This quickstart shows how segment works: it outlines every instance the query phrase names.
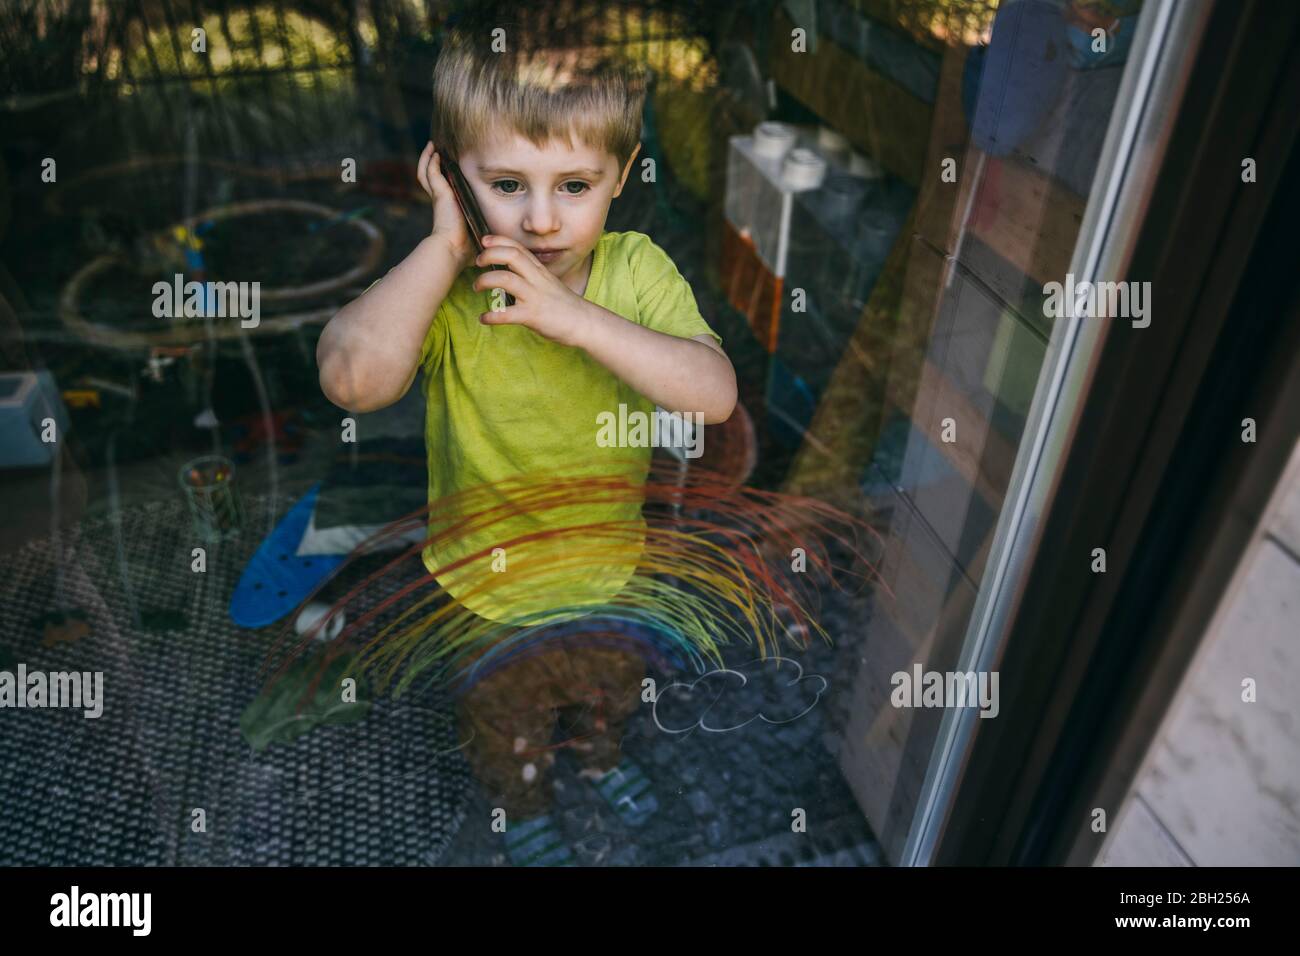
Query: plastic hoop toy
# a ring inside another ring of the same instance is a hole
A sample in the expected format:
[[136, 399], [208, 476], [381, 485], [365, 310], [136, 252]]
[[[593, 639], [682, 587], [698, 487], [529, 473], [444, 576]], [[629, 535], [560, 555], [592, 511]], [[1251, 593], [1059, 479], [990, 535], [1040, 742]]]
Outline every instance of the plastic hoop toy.
[[[235, 339], [244, 334], [266, 334], [293, 330], [305, 324], [328, 320], [338, 309], [325, 307], [264, 319], [253, 329], [244, 329], [239, 323], [213, 324], [209, 333], [208, 322], [195, 322], [152, 331], [133, 331], [116, 329], [89, 321], [79, 312], [78, 303], [84, 288], [91, 278], [115, 265], [125, 265], [129, 259], [121, 253], [105, 253], [92, 260], [76, 272], [64, 287], [59, 300], [60, 317], [69, 330], [92, 344], [129, 348], [184, 344], [206, 341], [210, 335], [217, 340]], [[191, 234], [205, 220], [217, 221], [260, 212], [297, 212], [310, 214], [358, 229], [367, 237], [369, 244], [360, 261], [350, 269], [335, 277], [300, 286], [260, 289], [262, 302], [278, 302], [315, 296], [341, 289], [360, 281], [378, 269], [385, 252], [385, 238], [376, 226], [363, 218], [340, 219], [340, 210], [309, 201], [288, 199], [263, 199], [235, 203], [206, 210], [164, 230], [167, 235], [179, 227]]]
[[316, 180], [336, 180], [338, 175], [337, 167], [316, 166], [306, 167], [293, 171], [265, 170], [256, 167], [218, 159], [194, 158], [173, 154], [155, 156], [142, 156], [92, 169], [55, 186], [45, 200], [45, 211], [54, 217], [64, 215], [63, 197], [72, 187], [123, 174], [151, 168], [186, 164], [191, 162], [251, 179], [270, 180], [279, 184]]

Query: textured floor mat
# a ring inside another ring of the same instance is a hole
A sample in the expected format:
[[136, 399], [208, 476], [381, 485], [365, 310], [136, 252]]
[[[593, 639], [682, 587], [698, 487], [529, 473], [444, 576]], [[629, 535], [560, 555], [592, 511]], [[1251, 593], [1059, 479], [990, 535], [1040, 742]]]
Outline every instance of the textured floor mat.
[[[0, 561], [0, 669], [103, 672], [103, 715], [89, 720], [77, 709], [0, 709], [0, 865], [401, 865], [437, 863], [462, 823], [469, 779], [449, 711], [411, 693], [397, 702], [379, 700], [357, 725], [319, 727], [293, 742], [255, 754], [240, 736], [239, 716], [262, 688], [261, 668], [273, 630], [244, 630], [231, 623], [226, 608], [239, 575], [265, 531], [266, 499], [247, 496], [248, 527], [241, 538], [206, 549], [207, 572], [191, 570], [193, 537], [183, 502], [155, 502], [125, 510], [118, 525], [107, 518], [84, 522], [70, 534], [35, 540]], [[60, 607], [59, 592], [68, 606], [84, 609], [89, 632], [75, 639], [50, 641], [43, 620]], [[392, 574], [356, 605], [359, 613], [408, 582], [406, 574]], [[281, 500], [280, 515], [293, 502]]]

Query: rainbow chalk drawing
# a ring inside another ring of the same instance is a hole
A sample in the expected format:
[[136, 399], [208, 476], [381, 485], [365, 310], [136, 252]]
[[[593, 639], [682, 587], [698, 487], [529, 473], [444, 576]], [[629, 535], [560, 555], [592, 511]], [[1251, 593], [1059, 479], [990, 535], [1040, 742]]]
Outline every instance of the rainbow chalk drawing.
[[[655, 459], [643, 484], [624, 474], [540, 474], [468, 489], [395, 521], [352, 552], [348, 564], [381, 540], [425, 525], [427, 537], [361, 581], [303, 634], [295, 633], [291, 619], [283, 625], [262, 672], [287, 649], [270, 680], [272, 684], [302, 656], [322, 649], [318, 635], [356, 597], [425, 549], [470, 534], [480, 541], [504, 520], [535, 515], [539, 531], [497, 542], [405, 585], [363, 614], [346, 613], [348, 624], [319, 656], [321, 675], [339, 655], [355, 656], [364, 675], [378, 694], [392, 687], [396, 697], [417, 683], [460, 695], [494, 670], [538, 651], [548, 642], [581, 633], [582, 642], [634, 650], [657, 665], [669, 660], [700, 675], [723, 666], [722, 648], [740, 644], [757, 650], [759, 659], [780, 658], [783, 644], [806, 647], [813, 631], [829, 644], [831, 639], [815, 619], [826, 586], [854, 593], [876, 586], [893, 599], [865, 552], [884, 543], [866, 521], [816, 499], [749, 488], [726, 476], [694, 467], [683, 476], [674, 463]], [[541, 596], [546, 608], [499, 623], [473, 613], [459, 602], [503, 590]], [[573, 505], [642, 503], [645, 520], [566, 525], [557, 517]], [[627, 583], [608, 600], [591, 603], [592, 569], [635, 567]], [[488, 568], [496, 548], [512, 555], [537, 544], [546, 546], [546, 561], [517, 561], [503, 574]], [[434, 579], [458, 573], [462, 593], [452, 602]], [[379, 629], [373, 622], [387, 611], [387, 624]]]

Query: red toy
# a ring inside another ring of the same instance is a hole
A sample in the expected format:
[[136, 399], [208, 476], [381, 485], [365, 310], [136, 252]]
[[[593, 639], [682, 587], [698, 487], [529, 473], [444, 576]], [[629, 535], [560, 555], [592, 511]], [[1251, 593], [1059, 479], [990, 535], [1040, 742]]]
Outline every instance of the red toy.
[[[304, 438], [300, 414], [295, 410], [272, 413], [271, 419], [278, 462], [285, 465], [297, 462]], [[259, 448], [267, 442], [266, 419], [260, 411], [233, 421], [233, 435], [234, 441], [232, 458], [237, 463], [246, 463], [256, 455]]]

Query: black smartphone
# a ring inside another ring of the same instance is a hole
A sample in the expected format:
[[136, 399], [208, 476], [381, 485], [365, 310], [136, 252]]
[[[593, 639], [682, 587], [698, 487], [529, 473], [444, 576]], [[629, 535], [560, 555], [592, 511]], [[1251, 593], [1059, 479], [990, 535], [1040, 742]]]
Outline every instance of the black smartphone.
[[[483, 252], [483, 237], [489, 233], [486, 221], [474, 197], [473, 192], [454, 158], [445, 152], [440, 152], [441, 162], [440, 167], [450, 186], [457, 203], [465, 219], [468, 231], [478, 252]], [[506, 292], [505, 304], [512, 307], [515, 303], [515, 298]], [[489, 269], [508, 271], [506, 266], [499, 264], [492, 264]]]

